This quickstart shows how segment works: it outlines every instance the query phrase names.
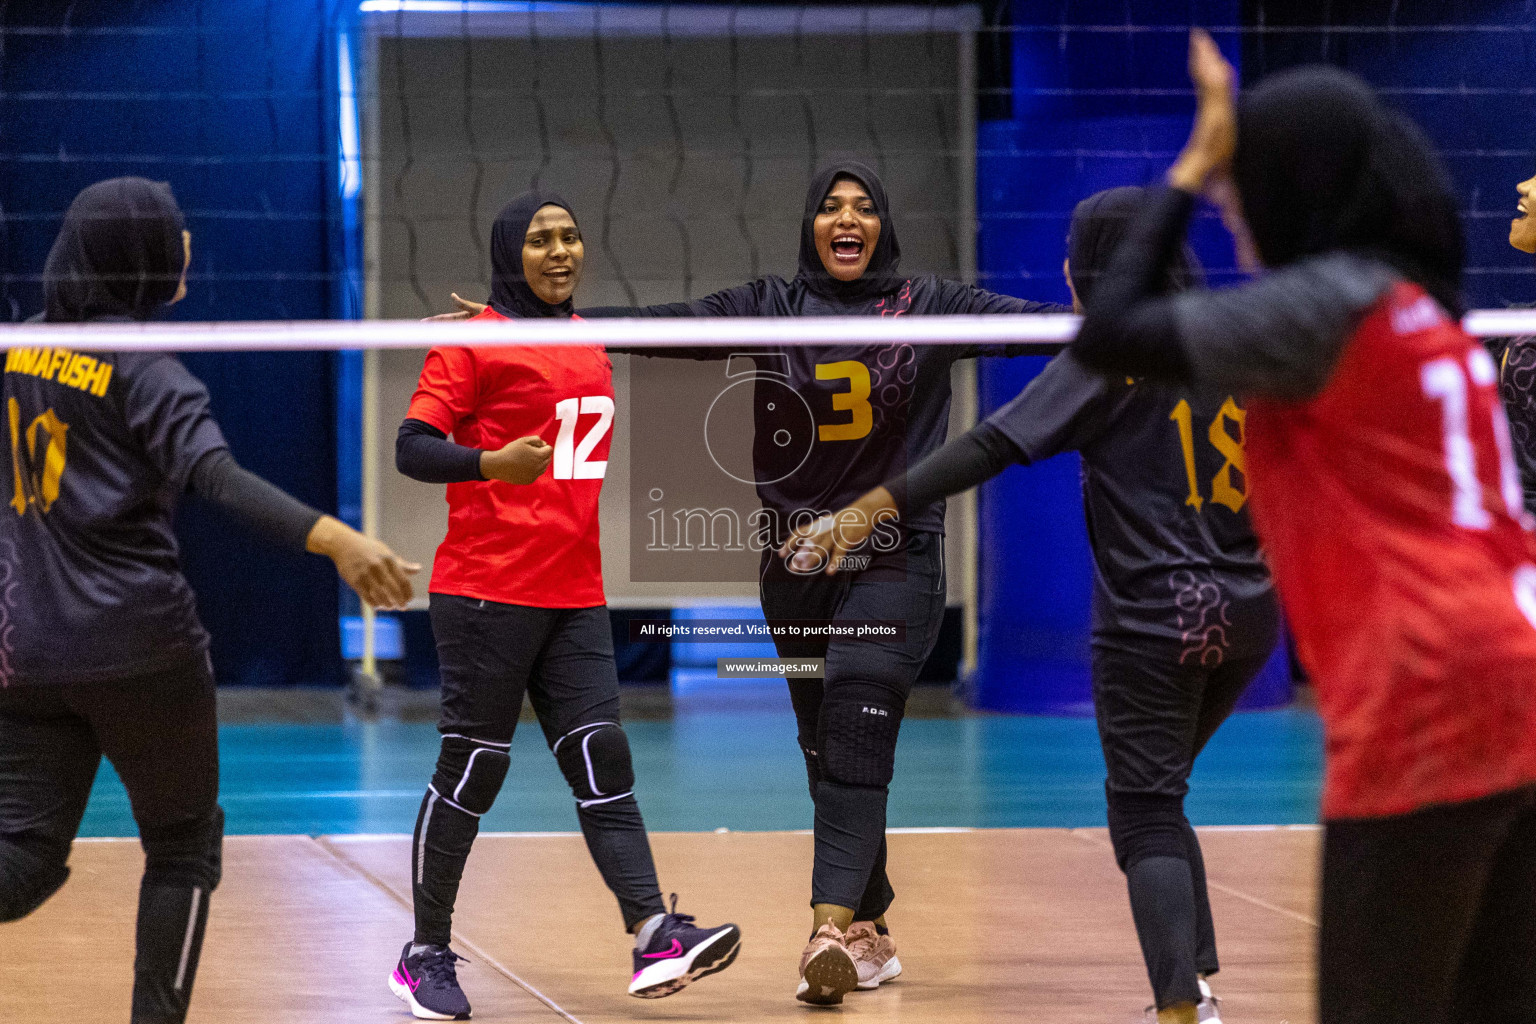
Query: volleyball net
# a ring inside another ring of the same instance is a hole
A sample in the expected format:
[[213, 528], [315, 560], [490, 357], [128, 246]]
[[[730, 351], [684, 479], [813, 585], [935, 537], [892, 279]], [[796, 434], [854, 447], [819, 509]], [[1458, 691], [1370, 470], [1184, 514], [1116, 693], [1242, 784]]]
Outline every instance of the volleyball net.
[[[25, 323], [0, 326], [0, 343], [9, 348], [41, 347], [122, 352], [145, 351], [186, 352], [424, 350], [440, 344], [467, 347], [515, 345], [542, 346], [599, 345], [623, 351], [687, 347], [733, 349], [900, 345], [999, 346], [1028, 348], [1043, 356], [1057, 352], [1074, 338], [1082, 318], [1066, 313], [905, 317], [622, 318], [589, 320], [415, 321], [223, 321], [196, 323]], [[1473, 309], [1462, 318], [1461, 327], [1476, 338], [1536, 335], [1536, 309]]]

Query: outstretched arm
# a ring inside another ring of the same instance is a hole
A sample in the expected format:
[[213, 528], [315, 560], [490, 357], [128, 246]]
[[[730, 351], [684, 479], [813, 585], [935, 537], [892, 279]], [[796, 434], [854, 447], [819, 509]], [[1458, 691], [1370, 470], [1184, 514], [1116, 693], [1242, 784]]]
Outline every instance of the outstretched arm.
[[904, 474], [890, 479], [847, 508], [797, 530], [780, 551], [800, 560], [800, 571], [818, 568], [835, 575], [846, 552], [856, 549], [882, 520], [899, 518], [979, 485], [1014, 464], [1030, 464], [1061, 452], [1081, 448], [1102, 434], [1109, 419], [1111, 385], [1103, 376], [1083, 368], [1069, 353], [1058, 356], [1017, 396], [966, 433], [950, 441]]
[[1063, 305], [1019, 298], [948, 280], [941, 280], [941, 303], [945, 314], [966, 315], [1070, 313], [1072, 308]]
[[998, 474], [1018, 460], [1019, 454], [1007, 437], [990, 422], [983, 422], [930, 455], [911, 471], [871, 490], [847, 507], [796, 529], [779, 549], [779, 556], [787, 558], [793, 570], [804, 575], [820, 571], [832, 576], [838, 572], [845, 554], [861, 546], [880, 523], [899, 520], [904, 509], [920, 508], [976, 486]]
[[284, 547], [330, 556], [345, 581], [369, 604], [381, 608], [404, 608], [412, 598], [411, 577], [422, 567], [402, 560], [383, 543], [366, 537], [330, 516], [324, 515], [239, 465], [226, 447], [206, 453], [193, 467], [188, 489], [225, 509], [262, 535]]
[[[974, 286], [941, 279], [938, 312], [948, 315], [1049, 314], [1071, 314], [1071, 307], [1025, 299], [989, 291]], [[971, 345], [954, 347], [954, 358], [959, 359], [991, 356], [1052, 355], [1061, 351], [1064, 345], [1032, 343], [1005, 345]]]
[[452, 303], [457, 307], [456, 311], [429, 316], [422, 319], [427, 322], [447, 322], [468, 319], [478, 315], [487, 308], [487, 304], [464, 299], [454, 291], [450, 296]]
[[[763, 282], [758, 281], [722, 290], [697, 300], [632, 307], [612, 306], [583, 308], [577, 312], [580, 317], [592, 319], [603, 318], [739, 317], [760, 315], [763, 307]], [[705, 361], [728, 359], [731, 353], [727, 348], [704, 346], [680, 346], [663, 348], [651, 347], [636, 349], [613, 347], [608, 351], [655, 358], [675, 358]]]
[[412, 598], [409, 576], [421, 567], [400, 560], [390, 549], [306, 505], [237, 464], [210, 409], [207, 389], [175, 357], [158, 357], [139, 367], [121, 401], [127, 427], [174, 493], [193, 492], [229, 511], [269, 538], [291, 549], [305, 549], [331, 557], [345, 580], [369, 603], [385, 608], [402, 607]]

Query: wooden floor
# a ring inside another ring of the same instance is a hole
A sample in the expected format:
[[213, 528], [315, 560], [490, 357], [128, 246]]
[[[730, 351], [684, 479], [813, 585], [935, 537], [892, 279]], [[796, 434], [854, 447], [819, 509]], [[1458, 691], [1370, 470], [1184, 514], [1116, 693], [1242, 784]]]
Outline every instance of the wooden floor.
[[[1034, 829], [892, 834], [889, 869], [899, 897], [890, 915], [906, 974], [876, 992], [850, 995], [840, 1010], [813, 1010], [793, 1001], [797, 957], [808, 930], [809, 835], [784, 833], [656, 834], [653, 841], [664, 890], [683, 894], [679, 909], [708, 923], [735, 920], [744, 930], [743, 952], [732, 968], [666, 1000], [644, 1001], [626, 997], [630, 943], [578, 835], [481, 836], [471, 857], [460, 899], [455, 946], [473, 961], [459, 971], [478, 1021], [601, 1024], [620, 1021], [747, 1022], [845, 1018], [869, 1023], [1033, 1021], [1127, 1024], [1138, 1019], [1150, 996], [1119, 873], [1101, 831]], [[384, 981], [410, 931], [409, 837], [231, 837], [226, 844], [224, 883], [216, 895], [190, 1020], [212, 1024], [329, 1024], [411, 1020]], [[1216, 984], [1230, 1022], [1307, 1024], [1315, 1019], [1311, 998], [1317, 832], [1306, 829], [1202, 830], [1224, 969]], [[71, 881], [50, 903], [26, 920], [0, 929], [0, 982], [6, 1024], [127, 1021], [139, 853], [136, 842], [103, 840], [76, 844]]]

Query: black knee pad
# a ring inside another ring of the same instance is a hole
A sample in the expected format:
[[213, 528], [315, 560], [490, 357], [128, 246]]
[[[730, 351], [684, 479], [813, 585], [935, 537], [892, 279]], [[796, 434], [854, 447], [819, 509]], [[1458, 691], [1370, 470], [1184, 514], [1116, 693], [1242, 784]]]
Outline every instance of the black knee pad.
[[822, 777], [819, 754], [816, 749], [810, 749], [802, 741], [799, 745], [805, 762], [810, 794], [814, 800], [818, 785]]
[[478, 818], [490, 810], [508, 771], [510, 763], [509, 745], [477, 740], [457, 735], [444, 736], [431, 787], [441, 800]]
[[1184, 828], [1186, 821], [1183, 810], [1183, 797], [1148, 793], [1117, 793], [1106, 788], [1110, 836], [1118, 864], [1122, 870], [1127, 872], [1139, 862], [1150, 857], [1171, 857], [1187, 861], [1189, 857]]
[[197, 817], [170, 824], [141, 829], [141, 844], [145, 853], [145, 885], [199, 888], [209, 893], [218, 886], [222, 875], [222, 845], [225, 817], [222, 808], [215, 806], [210, 811]]
[[559, 738], [552, 747], [558, 763], [581, 807], [614, 800], [632, 794], [635, 780], [630, 749], [626, 735], [618, 723], [605, 721], [578, 726]]
[[904, 708], [885, 695], [876, 698], [860, 699], [854, 696], [829, 696], [822, 708], [819, 730], [818, 747], [821, 776], [827, 780], [851, 786], [887, 787], [893, 778], [895, 753]]

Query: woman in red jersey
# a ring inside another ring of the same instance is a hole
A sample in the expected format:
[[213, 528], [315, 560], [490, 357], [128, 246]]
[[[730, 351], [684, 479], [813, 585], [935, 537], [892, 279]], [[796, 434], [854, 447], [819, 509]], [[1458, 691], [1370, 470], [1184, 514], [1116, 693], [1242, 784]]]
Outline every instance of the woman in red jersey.
[[[628, 742], [619, 723], [619, 692], [602, 581], [597, 514], [615, 410], [610, 361], [600, 346], [437, 347], [430, 351], [397, 441], [397, 467], [412, 479], [448, 484], [449, 530], [437, 553], [429, 592], [442, 677], [441, 754], [418, 816], [411, 857], [416, 931], [390, 978], [391, 987], [418, 1018], [467, 1020], [471, 1009], [457, 981], [450, 941], [454, 898], [481, 816], [490, 809], [510, 764], [508, 751], [526, 691], [545, 736], [577, 799], [578, 816], [596, 867], [618, 899], [627, 929], [636, 936], [630, 994], [648, 998], [670, 995], [698, 978], [724, 969], [736, 957], [740, 936], [734, 924], [700, 930], [689, 916], [665, 912], [644, 825], [633, 793], [634, 779]], [[585, 252], [568, 204], [553, 194], [528, 192], [508, 204], [492, 226], [492, 301], [475, 320], [570, 317]]]
[[[1326, 737], [1319, 983], [1322, 1024], [1536, 1020], [1536, 544], [1523, 524], [1522, 496], [1492, 359], [1455, 322], [1463, 251], [1455, 202], [1442, 167], [1419, 131], [1352, 76], [1329, 68], [1304, 68], [1271, 77], [1235, 105], [1231, 70], [1208, 37], [1197, 32], [1190, 54], [1200, 107], [1191, 140], [1139, 217], [1100, 285], [1073, 350], [1084, 363], [1118, 373], [1215, 382], [1250, 396], [1246, 461], [1253, 517], [1304, 662], [1316, 684]], [[1217, 196], [1240, 244], [1269, 271], [1242, 288], [1161, 298], [1154, 295], [1202, 190]]]

